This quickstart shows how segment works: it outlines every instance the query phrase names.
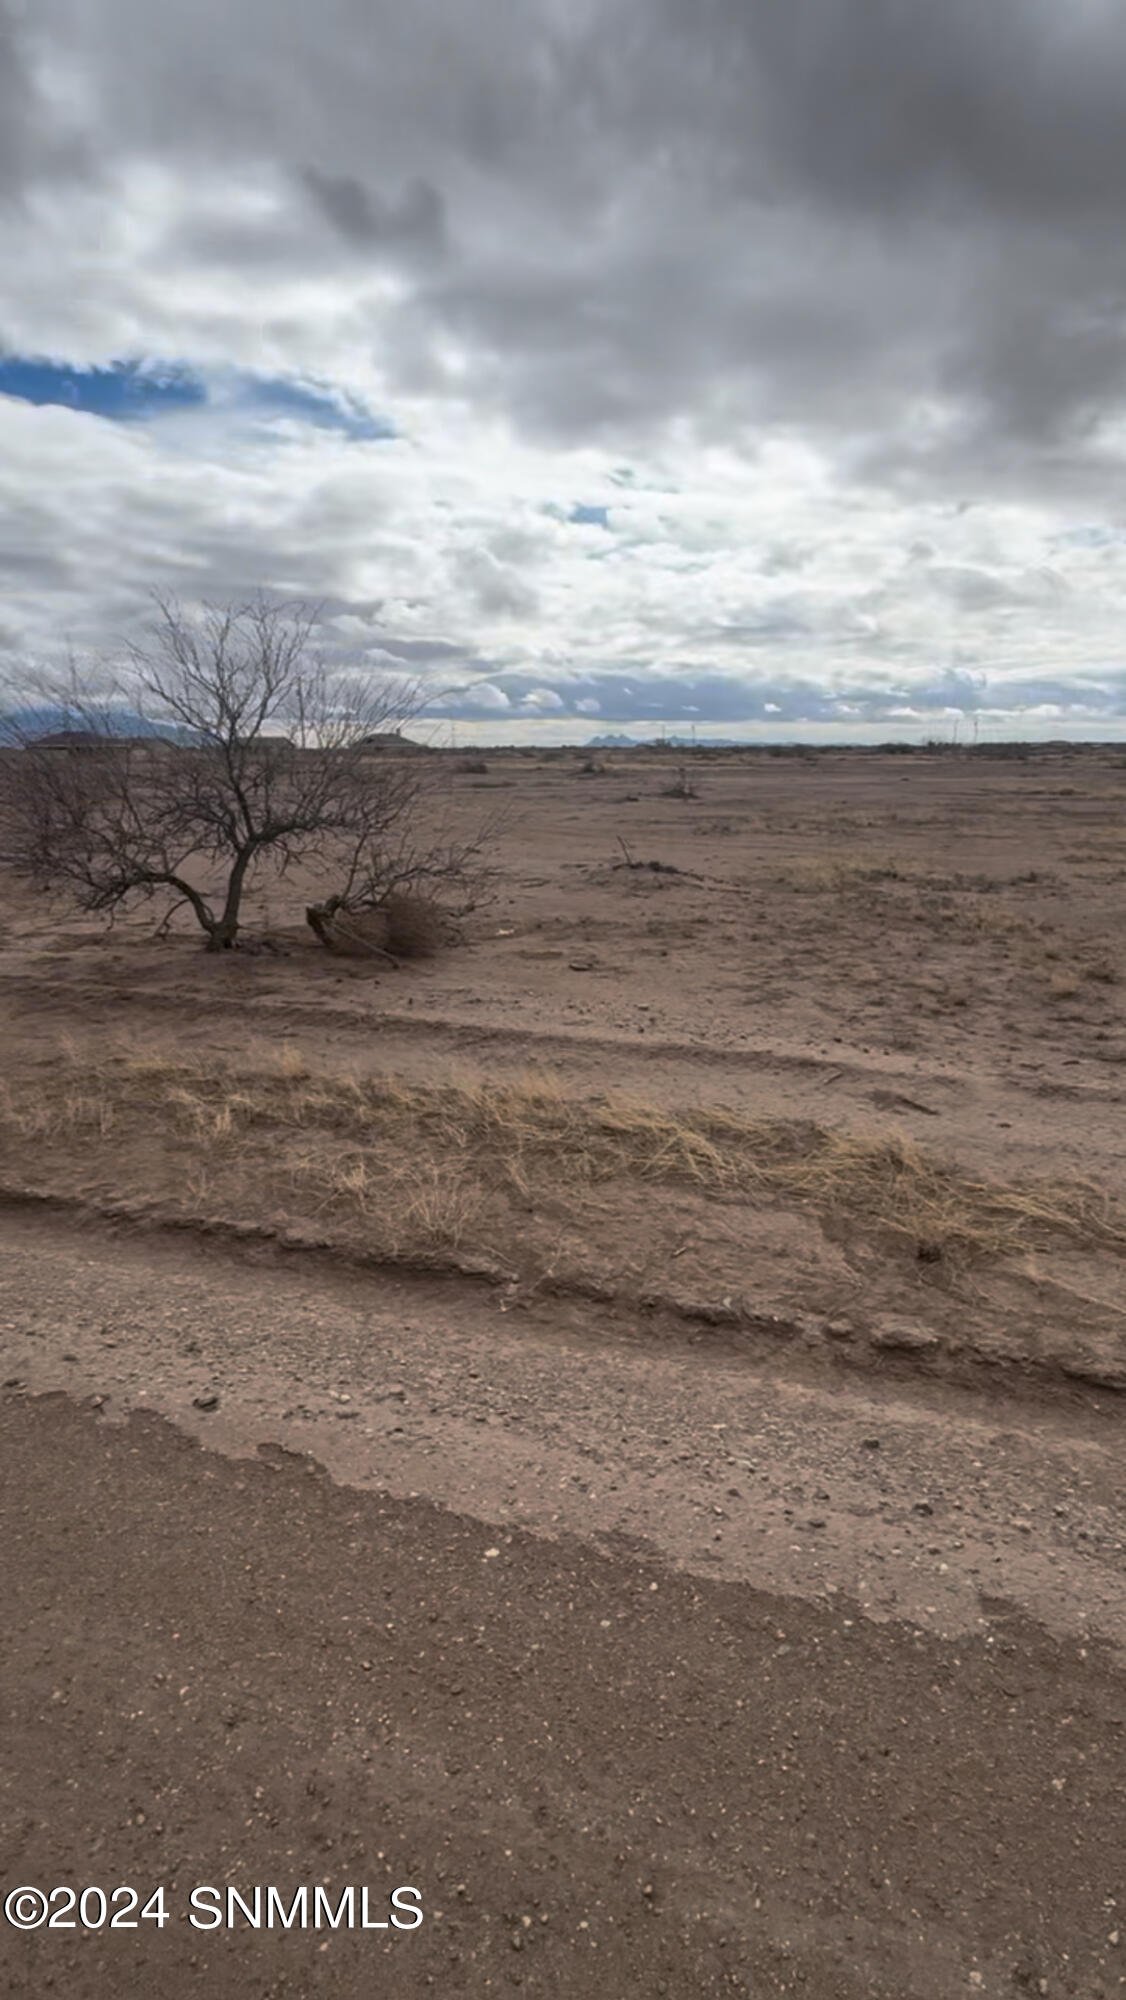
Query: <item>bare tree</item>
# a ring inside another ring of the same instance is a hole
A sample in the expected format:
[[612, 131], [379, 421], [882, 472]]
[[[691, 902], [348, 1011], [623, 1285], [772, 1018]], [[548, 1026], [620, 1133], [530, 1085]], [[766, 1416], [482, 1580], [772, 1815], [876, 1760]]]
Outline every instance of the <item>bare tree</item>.
[[[72, 720], [62, 744], [8, 724], [20, 747], [7, 756], [0, 846], [7, 861], [40, 885], [68, 891], [83, 909], [109, 914], [166, 892], [193, 911], [211, 951], [231, 947], [238, 939], [244, 890], [255, 865], [269, 856], [283, 875], [293, 864], [315, 862], [330, 871], [342, 902], [454, 868], [457, 856], [419, 836], [415, 817], [428, 776], [426, 755], [394, 754], [400, 726], [418, 712], [422, 698], [413, 684], [329, 669], [310, 652], [316, 612], [272, 607], [262, 600], [189, 619], [172, 600], [157, 598], [158, 619], [150, 645], [129, 648], [130, 670], [113, 681], [107, 701], [73, 665], [65, 685], [37, 683]], [[165, 734], [123, 736], [122, 706]]]

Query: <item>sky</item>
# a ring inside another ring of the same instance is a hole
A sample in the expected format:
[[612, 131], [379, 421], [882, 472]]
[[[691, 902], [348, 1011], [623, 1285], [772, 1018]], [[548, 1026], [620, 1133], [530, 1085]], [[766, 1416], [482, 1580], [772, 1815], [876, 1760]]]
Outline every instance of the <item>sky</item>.
[[250, 597], [321, 605], [320, 646], [339, 663], [421, 680], [430, 725], [468, 744], [688, 732], [760, 741], [1123, 736], [1126, 726], [1126, 11], [1118, 0], [507, 0], [161, 0], [0, 0], [0, 678], [10, 684], [66, 656], [112, 658], [146, 629], [158, 589], [191, 608]]

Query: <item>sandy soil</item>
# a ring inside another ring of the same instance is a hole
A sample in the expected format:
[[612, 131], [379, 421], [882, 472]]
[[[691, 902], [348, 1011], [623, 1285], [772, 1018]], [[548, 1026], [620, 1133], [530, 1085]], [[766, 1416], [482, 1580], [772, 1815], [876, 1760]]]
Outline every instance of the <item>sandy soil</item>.
[[[674, 768], [626, 763], [597, 774], [498, 756], [488, 776], [455, 776], [454, 821], [467, 828], [500, 800], [512, 815], [496, 851], [495, 899], [467, 920], [465, 945], [433, 962], [394, 970], [331, 958], [298, 922], [309, 884], [261, 882], [248, 915], [279, 951], [206, 958], [187, 928], [155, 945], [150, 915], [105, 937], [9, 892], [0, 986], [15, 1063], [33, 1097], [58, 1076], [61, 1038], [75, 1042], [77, 1071], [113, 1048], [227, 1063], [238, 1076], [284, 1045], [317, 1070], [433, 1081], [461, 1068], [500, 1082], [546, 1065], [575, 1099], [618, 1089], [666, 1108], [697, 1106], [916, 1147], [969, 1178], [1001, 1183], [1089, 1183], [1119, 1205], [1124, 1190], [1126, 1053], [1121, 906], [1126, 873], [1126, 765], [1116, 753], [1085, 752], [1009, 764], [950, 758], [836, 757], [700, 764], [696, 799], [665, 798]], [[974, 1363], [1126, 1386], [1126, 1219], [1119, 1211], [1114, 1242], [1041, 1232], [1007, 1255], [965, 1259], [954, 1245], [900, 1233], [894, 1195], [864, 1226], [822, 1204], [700, 1200], [692, 1189], [618, 1181], [565, 1199], [547, 1176], [521, 1200], [492, 1204], [460, 1249], [522, 1283], [736, 1312], [750, 1327], [782, 1320], [803, 1347], [825, 1347], [824, 1325], [852, 1321], [848, 1350], [864, 1369], [905, 1348], [894, 1327], [917, 1321], [912, 1364], [959, 1373]], [[325, 1216], [257, 1169], [244, 1190], [213, 1146], [203, 1172], [140, 1129], [99, 1148], [37, 1131], [29, 1145], [0, 1130], [4, 1181], [78, 1198], [163, 1201], [182, 1216], [239, 1217], [323, 1237]], [[369, 1224], [347, 1232], [337, 1216], [335, 1234], [385, 1253]], [[681, 872], [625, 866], [625, 854]]]
[[[1126, 1370], [1124, 1189], [1126, 760], [1111, 749], [1006, 761], [889, 756], [700, 760], [694, 799], [668, 797], [673, 765], [497, 758], [454, 781], [459, 823], [506, 803], [493, 900], [467, 918], [458, 948], [399, 970], [331, 958], [299, 923], [310, 883], [259, 883], [248, 915], [275, 948], [206, 958], [186, 928], [154, 941], [154, 912], [102, 934], [6, 885], [0, 951], [6, 1090], [0, 1129], [0, 1378], [8, 1384], [8, 1540], [32, 1572], [2, 1585], [19, 1610], [11, 1703], [32, 1750], [15, 1759], [4, 1868], [32, 1882], [58, 1825], [61, 1881], [109, 1850], [122, 1881], [150, 1852], [104, 1773], [97, 1717], [122, 1717], [171, 1630], [188, 1631], [201, 1685], [257, 1688], [254, 1730], [218, 1785], [214, 1755], [151, 1725], [137, 1796], [212, 1787], [216, 1804], [175, 1847], [181, 1881], [244, 1822], [287, 1715], [301, 1781], [328, 1788], [337, 1842], [378, 1819], [444, 1916], [395, 1944], [395, 1991], [579, 1990], [592, 1940], [607, 1991], [1098, 1995], [1122, 1990], [1122, 1650], [1126, 1629], [1121, 1429]], [[199, 1126], [199, 1103], [277, 1072], [293, 1080], [393, 1077], [401, 1090], [526, 1091], [529, 1070], [550, 1069], [569, 1104], [596, 1107], [614, 1092], [682, 1121], [712, 1114], [891, 1153], [907, 1164], [867, 1194], [711, 1186], [650, 1162], [571, 1178], [527, 1145], [499, 1167], [424, 1132], [391, 1201], [323, 1197], [340, 1134], [269, 1109], [222, 1141]], [[293, 1541], [273, 1647], [232, 1609], [227, 1562], [210, 1572], [214, 1616], [193, 1623], [172, 1528], [207, 1494], [219, 1532]], [[483, 1658], [464, 1764], [449, 1768], [461, 1715], [405, 1580], [445, 1536], [435, 1615], [525, 1658], [536, 1603], [554, 1634], [503, 1699]], [[334, 1509], [372, 1577], [394, 1558], [395, 1626], [421, 1643], [364, 1669], [351, 1630], [327, 1641], [336, 1677], [327, 1721], [303, 1635], [345, 1617]], [[368, 1991], [349, 1948], [268, 1960], [233, 1950], [231, 1991]], [[70, 1958], [39, 1938], [7, 1941], [9, 1991], [106, 1991], [108, 1941]], [[137, 1992], [201, 1990], [218, 1961], [166, 1932], [135, 1960]], [[375, 1811], [357, 1818], [376, 1713], [395, 1711], [412, 1779], [397, 1821], [388, 1764]], [[604, 1604], [637, 1658], [615, 1666], [567, 1638], [564, 1603]], [[316, 1881], [328, 1866], [288, 1793], [256, 1864], [290, 1850]], [[769, 1636], [785, 1667], [704, 1639], [715, 1618]], [[68, 1747], [46, 1756], [52, 1702], [77, 1645], [91, 1674], [67, 1685]], [[1001, 1189], [1020, 1197], [1000, 1248], [963, 1227]], [[669, 1915], [658, 1950], [632, 1899], [658, 1870]], [[477, 1543], [487, 1529], [521, 1575], [500, 1605]], [[153, 1635], [140, 1644], [132, 1605], [149, 1536]], [[581, 1807], [559, 1746], [566, 1717], [571, 1749], [598, 1801]], [[919, 1159], [950, 1200], [918, 1221]], [[464, 1851], [437, 1875], [454, 1804], [467, 1821]], [[601, 1883], [600, 1935], [574, 1930]], [[186, 1457], [157, 1415], [211, 1447]], [[764, 1733], [731, 1731], [740, 1702], [754, 1706]], [[187, 1075], [197, 1125], [168, 1111]], [[884, 1753], [875, 1790], [844, 1772]], [[453, 1873], [474, 1900], [449, 1926]], [[771, 1718], [771, 1685], [802, 1710]], [[494, 1748], [503, 1712], [520, 1752]], [[90, 1507], [112, 1530], [97, 1556]], [[268, 1655], [295, 1661], [282, 1689]]]

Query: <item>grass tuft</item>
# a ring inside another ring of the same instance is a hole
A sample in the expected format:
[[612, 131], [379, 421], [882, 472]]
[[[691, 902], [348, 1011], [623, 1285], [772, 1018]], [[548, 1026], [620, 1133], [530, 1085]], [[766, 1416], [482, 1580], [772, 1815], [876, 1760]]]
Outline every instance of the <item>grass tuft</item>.
[[812, 1122], [746, 1118], [716, 1107], [676, 1111], [623, 1093], [577, 1098], [557, 1073], [534, 1069], [505, 1083], [462, 1072], [419, 1083], [395, 1075], [312, 1072], [298, 1051], [283, 1045], [251, 1073], [206, 1059], [172, 1062], [144, 1054], [83, 1061], [75, 1052], [44, 1071], [36, 1087], [0, 1090], [0, 1132], [38, 1144], [53, 1136], [93, 1147], [154, 1138], [185, 1155], [185, 1171], [200, 1158], [237, 1165], [266, 1184], [288, 1170], [319, 1203], [381, 1218], [383, 1225], [457, 1244], [474, 1231], [487, 1196], [551, 1199], [619, 1182], [683, 1188], [713, 1201], [810, 1207], [850, 1232], [968, 1254], [1006, 1253], [1053, 1239], [1126, 1251], [1126, 1223], [1097, 1188], [1084, 1184], [1007, 1185], [962, 1174], [900, 1137], [827, 1128]]

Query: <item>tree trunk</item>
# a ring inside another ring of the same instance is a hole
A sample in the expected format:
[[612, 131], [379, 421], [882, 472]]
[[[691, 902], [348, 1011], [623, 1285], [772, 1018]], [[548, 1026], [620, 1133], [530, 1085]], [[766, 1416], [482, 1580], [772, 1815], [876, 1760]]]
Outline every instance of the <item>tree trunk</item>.
[[223, 912], [211, 929], [207, 946], [208, 951], [234, 948], [239, 932], [239, 913], [244, 883], [254, 852], [253, 847], [246, 847], [238, 852], [229, 878]]

